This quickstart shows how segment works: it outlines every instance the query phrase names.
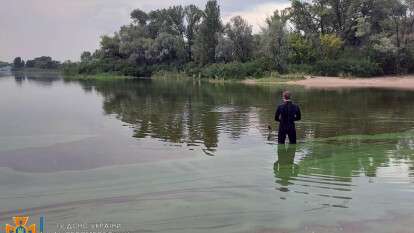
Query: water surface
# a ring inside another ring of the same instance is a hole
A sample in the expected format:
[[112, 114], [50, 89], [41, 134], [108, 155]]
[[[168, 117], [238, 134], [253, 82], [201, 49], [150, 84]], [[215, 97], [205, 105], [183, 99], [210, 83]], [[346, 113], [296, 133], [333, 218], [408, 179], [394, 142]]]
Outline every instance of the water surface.
[[[411, 220], [414, 216], [413, 174], [414, 168], [414, 92], [388, 89], [355, 89], [321, 90], [289, 86], [248, 86], [240, 84], [214, 84], [191, 81], [144, 80], [69, 82], [54, 74], [16, 74], [0, 76], [0, 187], [0, 217], [4, 223], [17, 213], [25, 213], [34, 217], [46, 215], [48, 231], [54, 232], [57, 223], [81, 223], [112, 222], [122, 224], [122, 231], [137, 232], [397, 232], [410, 232], [414, 225]], [[280, 101], [280, 94], [287, 88], [292, 91], [295, 102], [302, 106], [303, 120], [297, 124], [299, 144], [295, 146], [278, 146], [275, 130], [277, 126], [273, 120], [275, 107]]]

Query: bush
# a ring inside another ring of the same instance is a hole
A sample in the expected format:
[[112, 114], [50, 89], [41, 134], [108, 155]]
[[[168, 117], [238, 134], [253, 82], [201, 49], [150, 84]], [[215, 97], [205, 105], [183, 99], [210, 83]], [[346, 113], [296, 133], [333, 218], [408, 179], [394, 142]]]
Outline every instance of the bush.
[[378, 64], [366, 59], [359, 60], [353, 59], [339, 59], [337, 60], [323, 60], [316, 62], [313, 68], [313, 73], [326, 76], [349, 76], [368, 77], [378, 75], [382, 75], [383, 71]]
[[313, 71], [314, 66], [307, 64], [289, 64], [288, 67], [288, 73], [296, 73], [311, 74]]
[[247, 77], [262, 77], [267, 74], [270, 73], [272, 65], [271, 61], [260, 59], [260, 60], [243, 63], [239, 62], [225, 63], [219, 63], [208, 65], [204, 67], [199, 67], [193, 64], [190, 64], [185, 67], [185, 71], [188, 75], [193, 77], [210, 78], [236, 79], [243, 79]]
[[202, 67], [197, 64], [193, 62], [190, 62], [184, 65], [184, 72], [190, 77], [197, 77], [201, 76], [202, 68]]
[[165, 67], [161, 68], [158, 66], [139, 65], [133, 64], [123, 60], [107, 59], [102, 59], [100, 60], [94, 60], [86, 62], [74, 63], [64, 63], [63, 68], [64, 74], [69, 75], [83, 74], [84, 75], [94, 75], [104, 73], [109, 73], [119, 75], [131, 76], [140, 77], [150, 77], [154, 69], [164, 69]]
[[62, 64], [62, 70], [65, 75], [75, 75], [79, 74], [79, 67], [78, 63], [66, 62]]

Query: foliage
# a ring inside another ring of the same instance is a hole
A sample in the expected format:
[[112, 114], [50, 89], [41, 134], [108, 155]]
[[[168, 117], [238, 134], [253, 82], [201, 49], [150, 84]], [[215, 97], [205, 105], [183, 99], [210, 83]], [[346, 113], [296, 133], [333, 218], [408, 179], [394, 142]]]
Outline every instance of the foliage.
[[13, 62], [13, 68], [18, 69], [23, 68], [25, 66], [25, 62], [20, 58], [22, 57], [16, 57]]
[[293, 74], [297, 73], [306, 74], [310, 74], [314, 73], [314, 65], [304, 64], [289, 64], [287, 70], [288, 68], [288, 73], [293, 73]]
[[88, 51], [84, 51], [81, 55], [81, 62], [90, 62], [92, 59], [92, 54]]
[[[276, 10], [271, 17], [267, 18], [264, 26], [259, 33], [253, 34], [251, 25], [240, 16], [233, 17], [223, 26], [220, 14], [220, 7], [216, 0], [208, 0], [203, 11], [194, 5], [182, 6], [178, 5], [146, 12], [140, 9], [133, 10], [130, 15], [131, 23], [122, 27], [111, 36], [105, 35], [101, 37], [100, 48], [94, 52], [83, 52], [78, 63], [64, 63], [64, 71], [70, 73], [93, 74], [105, 72], [125, 75], [142, 76], [150, 76], [155, 72], [160, 73], [164, 71], [183, 72], [196, 76], [211, 78], [239, 78], [243, 76], [259, 76], [269, 72], [285, 73], [292, 72], [326, 75], [345, 75], [368, 76], [383, 74], [400, 74], [414, 71], [414, 2], [410, 0], [315, 0], [309, 1], [291, 0], [291, 7], [281, 10]], [[16, 67], [21, 65], [22, 60], [16, 60]], [[254, 63], [259, 67], [251, 67]], [[265, 67], [261, 62], [265, 60]]]
[[322, 54], [325, 59], [335, 59], [339, 52], [339, 50], [343, 44], [343, 40], [341, 38], [334, 34], [324, 34], [320, 36], [320, 38], [321, 50]]
[[180, 37], [176, 36], [166, 33], [161, 33], [153, 42], [151, 46], [147, 52], [147, 55], [152, 63], [162, 64], [163, 63], [173, 63], [171, 62], [180, 63], [180, 59], [185, 59], [186, 53], [184, 40]]
[[195, 68], [187, 70], [187, 74], [190, 76], [196, 77], [216, 79], [220, 78], [229, 79], [242, 79], [248, 77], [262, 77], [270, 72], [272, 66], [272, 62], [266, 59], [257, 60], [243, 63], [239, 62], [223, 63], [217, 63], [206, 66], [200, 69]]
[[313, 68], [314, 70], [313, 72], [320, 75], [331, 76], [349, 76], [368, 77], [378, 75], [382, 75], [383, 72], [379, 65], [369, 60], [361, 59], [348, 59], [326, 60], [322, 60], [317, 62]]
[[201, 20], [204, 14], [204, 12], [202, 11], [194, 5], [189, 5], [185, 7], [185, 17], [187, 25], [185, 33], [185, 35], [187, 39], [187, 43], [188, 59], [192, 61], [192, 47], [194, 43], [194, 39], [198, 29]]
[[145, 12], [139, 9], [136, 9], [132, 11], [130, 15], [132, 20], [136, 23], [140, 24], [141, 25], [145, 25], [147, 22], [149, 18], [148, 14]]
[[234, 60], [234, 54], [235, 46], [234, 41], [226, 37], [222, 36], [221, 35], [218, 39], [218, 43], [215, 49], [215, 56], [216, 62], [230, 62]]
[[316, 59], [316, 55], [317, 53], [314, 46], [312, 44], [310, 40], [311, 39], [306, 38], [300, 34], [298, 33], [291, 33], [288, 38], [288, 42], [290, 47], [289, 53], [288, 62], [292, 64], [302, 64], [307, 63], [305, 64], [313, 63]]
[[32, 59], [34, 60], [27, 60], [26, 64], [26, 68], [30, 68], [47, 69], [58, 69], [60, 66], [60, 62], [56, 61], [54, 61], [51, 57], [45, 56], [41, 56], [43, 57], [39, 57]]
[[218, 5], [216, 0], [209, 0], [206, 5], [206, 7], [202, 21], [199, 27], [198, 33], [197, 33], [193, 52], [195, 60], [199, 63], [204, 65], [210, 63], [215, 63], [215, 53], [218, 42], [219, 33], [222, 31], [222, 25], [220, 17], [220, 9]]
[[225, 32], [227, 36], [232, 43], [233, 46], [232, 51], [233, 56], [235, 61], [243, 62], [247, 61], [251, 58], [253, 47], [253, 43], [252, 26], [247, 23], [243, 18], [239, 16], [234, 16], [236, 17], [231, 18], [229, 23], [225, 26]]
[[273, 15], [266, 20], [267, 27], [263, 29], [260, 44], [261, 51], [259, 55], [267, 58], [273, 60], [273, 66], [277, 71], [282, 73], [287, 70], [288, 50], [288, 40], [287, 36], [288, 32], [286, 28], [288, 17], [286, 11], [280, 11], [276, 10]]

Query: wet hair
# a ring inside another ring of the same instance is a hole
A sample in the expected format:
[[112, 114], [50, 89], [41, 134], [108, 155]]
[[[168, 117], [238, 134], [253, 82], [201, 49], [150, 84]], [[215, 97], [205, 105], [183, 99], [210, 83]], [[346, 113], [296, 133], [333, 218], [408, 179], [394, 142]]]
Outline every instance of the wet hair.
[[291, 98], [291, 93], [288, 91], [284, 91], [283, 94], [283, 98], [286, 100], [290, 100]]

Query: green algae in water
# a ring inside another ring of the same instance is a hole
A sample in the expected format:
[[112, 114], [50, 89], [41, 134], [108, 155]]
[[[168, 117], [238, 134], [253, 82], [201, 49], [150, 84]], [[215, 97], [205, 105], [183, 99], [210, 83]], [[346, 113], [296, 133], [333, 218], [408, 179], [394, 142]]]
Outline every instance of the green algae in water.
[[[36, 218], [42, 213], [50, 223], [105, 222], [122, 223], [123, 231], [144, 232], [374, 232], [408, 232], [414, 227], [411, 220], [414, 216], [413, 177], [414, 125], [413, 92], [375, 89], [310, 90], [286, 86], [248, 86], [240, 84], [199, 82], [192, 80], [175, 81], [167, 80], [125, 80], [102, 82], [93, 80], [68, 82], [58, 78], [17, 75], [13, 77], [3, 77], [0, 81], [1, 94], [0, 138], [4, 143], [13, 142], [11, 146], [0, 149], [0, 202], [4, 219], [10, 219], [18, 209], [25, 209], [28, 215]], [[294, 100], [301, 106], [304, 119], [297, 124], [299, 142], [297, 146], [284, 148], [276, 144], [275, 131], [269, 132], [268, 125], [273, 129], [277, 128], [272, 116], [283, 89], [291, 90]]]

